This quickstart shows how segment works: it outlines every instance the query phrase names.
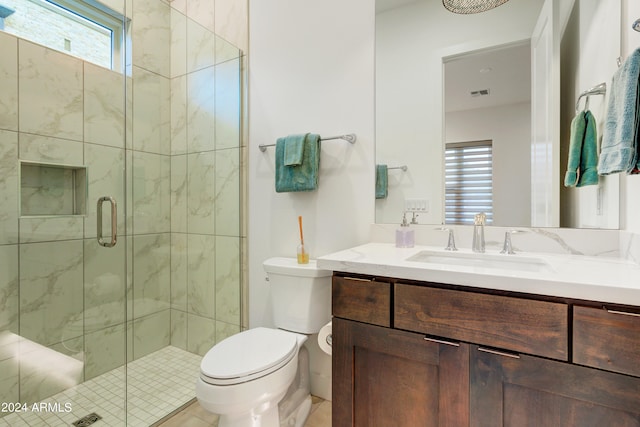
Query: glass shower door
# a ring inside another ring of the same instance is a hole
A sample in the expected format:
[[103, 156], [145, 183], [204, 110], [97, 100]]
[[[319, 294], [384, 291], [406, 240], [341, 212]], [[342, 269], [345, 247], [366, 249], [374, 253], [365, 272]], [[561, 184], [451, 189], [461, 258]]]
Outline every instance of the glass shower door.
[[[106, 425], [148, 426], [192, 399], [201, 357], [214, 344], [241, 330], [241, 145], [241, 51], [196, 20], [204, 14], [199, 6], [187, 14], [185, 2], [106, 0], [2, 0], [0, 23], [4, 29], [34, 27], [41, 16], [26, 8], [38, 3], [53, 11], [56, 2], [68, 8], [74, 4], [104, 12], [111, 16], [96, 26], [115, 25], [106, 33], [122, 35], [108, 44], [112, 49], [111, 66], [75, 52], [83, 38], [55, 36], [52, 44], [0, 31], [0, 180], [0, 406], [0, 425], [87, 425], [100, 417]], [[91, 38], [88, 53], [98, 50], [99, 43]], [[21, 16], [28, 25], [14, 25]]]
[[[62, 52], [40, 40], [32, 41], [20, 36], [0, 31], [0, 89], [3, 95], [0, 101], [0, 425], [84, 425], [101, 418], [111, 425], [126, 425], [127, 300], [127, 241], [117, 237], [125, 231], [126, 171], [126, 78], [123, 73], [94, 63], [63, 47]], [[36, 25], [34, 12], [15, 1], [8, 1], [14, 10], [4, 21], [6, 28], [12, 18], [26, 18]], [[78, 45], [70, 35], [63, 45], [72, 47]]]

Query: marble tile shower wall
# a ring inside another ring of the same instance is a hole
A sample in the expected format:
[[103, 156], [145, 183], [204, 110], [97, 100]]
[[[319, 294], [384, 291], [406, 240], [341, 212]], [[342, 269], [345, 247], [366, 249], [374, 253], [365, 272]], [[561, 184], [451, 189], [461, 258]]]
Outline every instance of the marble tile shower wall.
[[171, 79], [171, 291], [171, 345], [202, 355], [215, 343], [240, 331], [241, 244], [240, 209], [241, 144], [240, 139], [241, 51], [213, 32], [219, 21], [213, 18], [225, 9], [217, 10], [226, 2], [215, 2], [216, 9], [214, 14], [213, 2], [201, 1], [186, 2], [172, 1], [171, 6], [172, 50], [170, 67]]
[[[1, 401], [36, 402], [71, 385], [55, 381], [41, 353], [51, 349], [70, 362], [67, 377], [78, 383], [124, 364], [125, 335], [128, 330], [129, 361], [171, 344], [201, 355], [217, 341], [240, 330], [240, 51], [189, 14], [204, 16], [202, 2], [190, 12], [185, 2], [156, 0], [132, 1], [132, 61], [127, 68], [127, 92], [123, 88], [123, 75], [0, 32], [0, 168], [0, 390]], [[89, 180], [86, 216], [19, 217], [20, 160], [87, 166]], [[96, 199], [104, 194], [118, 199], [119, 240], [127, 242], [110, 249], [100, 248], [95, 242]], [[20, 360], [11, 358], [11, 343], [20, 344]], [[127, 283], [128, 313], [125, 321], [124, 284]], [[17, 339], [18, 335], [34, 344], [30, 349]]]

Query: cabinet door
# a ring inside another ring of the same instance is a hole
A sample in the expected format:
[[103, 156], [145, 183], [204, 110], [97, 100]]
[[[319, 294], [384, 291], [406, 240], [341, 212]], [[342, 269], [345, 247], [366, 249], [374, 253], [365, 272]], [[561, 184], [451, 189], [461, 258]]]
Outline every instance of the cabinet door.
[[621, 427], [640, 426], [640, 378], [608, 372], [530, 356], [510, 356], [488, 353], [476, 346], [471, 346], [470, 392], [470, 412], [471, 426], [493, 427], [497, 426], [514, 427]]
[[333, 318], [333, 380], [332, 427], [348, 426], [369, 427], [407, 426], [416, 427], [424, 426], [459, 427], [468, 426], [469, 346], [463, 343], [444, 344], [425, 340], [423, 335]]

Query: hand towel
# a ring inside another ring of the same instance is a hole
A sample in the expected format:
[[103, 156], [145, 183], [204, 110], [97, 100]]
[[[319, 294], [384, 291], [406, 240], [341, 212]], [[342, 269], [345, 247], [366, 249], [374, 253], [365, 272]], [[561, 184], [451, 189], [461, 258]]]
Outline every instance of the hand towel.
[[630, 174], [640, 174], [640, 75], [638, 85], [636, 97], [635, 123], [635, 154], [636, 160], [635, 164], [633, 164], [628, 172]]
[[388, 192], [388, 170], [387, 165], [381, 164], [376, 165], [376, 172], [375, 195], [376, 199], [386, 199]]
[[303, 160], [303, 156], [304, 150], [305, 140], [308, 134], [298, 134], [294, 135], [290, 135], [284, 138], [285, 142], [284, 151], [284, 162], [285, 166], [294, 166], [301, 165]]
[[565, 175], [564, 184], [567, 187], [579, 187], [591, 185], [597, 185], [599, 180], [597, 170], [598, 157], [597, 154], [597, 131], [595, 118], [589, 110], [579, 112], [573, 120], [571, 126], [571, 134], [567, 170]]
[[580, 174], [580, 165], [583, 141], [585, 135], [586, 125], [585, 112], [581, 111], [576, 115], [572, 121], [571, 126], [568, 161], [567, 170], [565, 174], [564, 183], [565, 187], [573, 187], [577, 185]]
[[598, 169], [601, 175], [623, 172], [630, 172], [637, 167], [638, 159], [638, 117], [640, 97], [638, 96], [639, 86], [638, 82], [640, 74], [640, 47], [633, 52], [616, 72], [613, 77], [607, 107], [607, 113], [604, 125], [602, 145]]
[[275, 188], [277, 193], [286, 192], [312, 191], [317, 189], [318, 183], [320, 156], [320, 136], [316, 134], [309, 134], [305, 137], [302, 163], [299, 165], [286, 166], [284, 158], [285, 156], [285, 138], [278, 138], [276, 144], [275, 161], [276, 165], [275, 178]]
[[585, 122], [585, 129], [582, 144], [580, 163], [580, 173], [576, 187], [580, 187], [598, 184], [599, 178], [597, 166], [598, 162], [597, 143], [597, 132], [595, 116], [588, 110], [584, 112]]

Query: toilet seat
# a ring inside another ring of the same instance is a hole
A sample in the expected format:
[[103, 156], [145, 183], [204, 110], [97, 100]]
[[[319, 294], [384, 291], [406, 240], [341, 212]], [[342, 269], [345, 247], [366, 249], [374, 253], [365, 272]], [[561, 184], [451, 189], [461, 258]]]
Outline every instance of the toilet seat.
[[201, 363], [201, 379], [208, 384], [217, 385], [231, 385], [251, 381], [269, 374], [281, 368], [294, 358], [298, 350], [297, 338], [296, 334], [282, 330], [259, 327], [245, 331], [227, 338], [210, 349], [204, 357]]

